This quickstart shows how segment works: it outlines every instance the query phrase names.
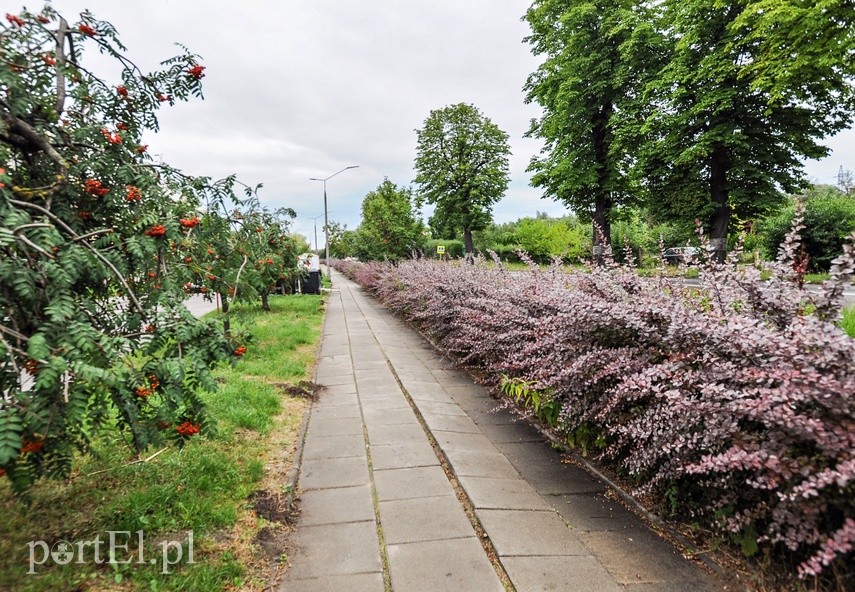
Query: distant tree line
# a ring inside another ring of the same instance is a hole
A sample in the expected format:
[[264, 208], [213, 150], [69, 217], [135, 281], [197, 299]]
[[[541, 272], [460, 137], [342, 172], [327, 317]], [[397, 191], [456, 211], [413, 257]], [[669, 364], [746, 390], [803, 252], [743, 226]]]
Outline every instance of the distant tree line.
[[[598, 252], [606, 241], [620, 248], [631, 220], [659, 230], [670, 244], [690, 240], [695, 219], [699, 219], [721, 258], [738, 230], [757, 230], [757, 222], [764, 219], [763, 240], [780, 240], [779, 224], [793, 215], [789, 198], [810, 188], [801, 162], [830, 154], [820, 141], [852, 125], [855, 103], [855, 13], [849, 0], [803, 3], [768, 0], [599, 0], [534, 0], [524, 17], [532, 32], [525, 39], [541, 62], [525, 83], [526, 101], [540, 105], [543, 114], [532, 122], [526, 135], [543, 140], [543, 149], [530, 160], [531, 184], [574, 211], [573, 221], [518, 221], [512, 242], [492, 225], [492, 206], [502, 198], [508, 186], [508, 135], [472, 105], [463, 103], [431, 111], [417, 135], [414, 189], [382, 185], [364, 206], [361, 229], [340, 235], [348, 253], [371, 259], [398, 259], [416, 251], [428, 239], [417, 210], [425, 204], [435, 207], [427, 224], [434, 239], [462, 239], [466, 257], [489, 244], [511, 257], [514, 247], [528, 245], [536, 257], [580, 251]], [[852, 194], [852, 174], [841, 167], [837, 191], [814, 190], [806, 212], [808, 227], [834, 225], [817, 244], [830, 245], [851, 230], [845, 197]], [[823, 268], [834, 254], [811, 253], [815, 267]], [[387, 208], [381, 216], [376, 206], [384, 200]], [[577, 224], [592, 224], [587, 232], [578, 231]], [[532, 230], [544, 233], [534, 240]]]

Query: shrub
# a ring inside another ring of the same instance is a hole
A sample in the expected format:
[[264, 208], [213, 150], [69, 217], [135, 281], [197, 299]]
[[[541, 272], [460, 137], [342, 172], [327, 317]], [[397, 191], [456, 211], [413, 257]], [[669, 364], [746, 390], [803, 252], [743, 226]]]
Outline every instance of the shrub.
[[[818, 272], [828, 271], [833, 259], [841, 253], [845, 239], [855, 228], [855, 200], [832, 187], [818, 187], [806, 199], [804, 217], [804, 249], [809, 258], [809, 269]], [[777, 213], [763, 220], [760, 225], [760, 229], [765, 238], [764, 246], [768, 254], [775, 254], [793, 220], [796, 208], [795, 204], [791, 204]]]
[[737, 267], [738, 251], [723, 265], [708, 258], [700, 270], [701, 289], [689, 288], [660, 277], [640, 278], [633, 270], [617, 265], [566, 274], [555, 267], [523, 276], [481, 266], [455, 266], [429, 261], [405, 262], [396, 267], [374, 264], [350, 267], [348, 273], [390, 307], [404, 315], [465, 364], [482, 372], [487, 383], [548, 410], [558, 404], [557, 429], [569, 438], [581, 433], [596, 435], [605, 446], [604, 454], [635, 480], [640, 491], [670, 496], [673, 510], [743, 538], [748, 549], [755, 543], [789, 553], [800, 561], [800, 575], [818, 574], [834, 561], [841, 566], [852, 557], [855, 532], [855, 342], [836, 325], [843, 285], [855, 268], [855, 249], [848, 245], [820, 294], [812, 296], [795, 285], [800, 219], [798, 214], [768, 281], [761, 281], [759, 269]]
[[462, 241], [458, 240], [434, 239], [426, 242], [425, 253], [426, 257], [441, 257], [437, 253], [437, 246], [445, 246], [445, 256], [451, 258], [459, 258], [464, 256], [464, 246]]

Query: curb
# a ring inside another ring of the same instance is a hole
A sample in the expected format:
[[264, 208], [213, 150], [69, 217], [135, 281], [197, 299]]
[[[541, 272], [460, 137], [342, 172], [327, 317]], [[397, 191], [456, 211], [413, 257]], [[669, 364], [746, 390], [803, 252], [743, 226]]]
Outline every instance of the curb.
[[697, 546], [681, 533], [675, 530], [661, 518], [648, 510], [637, 500], [598, 469], [589, 461], [564, 442], [537, 423], [522, 415], [513, 406], [510, 407], [519, 418], [535, 429], [554, 446], [570, 457], [587, 471], [603, 482], [627, 505], [629, 509], [637, 514], [662, 535], [666, 535], [672, 544], [676, 545], [686, 554], [688, 559], [701, 562], [715, 574], [728, 581], [730, 575], [717, 563], [705, 555]]
[[[286, 493], [285, 506], [290, 513], [295, 510], [297, 494], [297, 484], [302, 464], [304, 444], [311, 413], [315, 405], [315, 398], [313, 397], [303, 416], [297, 440], [294, 457], [288, 479], [285, 485]], [[327, 314], [328, 304], [328, 300], [324, 312], [324, 321], [321, 330], [321, 339], [318, 341], [317, 352], [319, 355], [322, 344], [328, 318]], [[312, 374], [312, 383], [317, 386], [317, 375], [318, 361], [316, 356], [315, 363]]]
[[309, 422], [309, 418], [314, 405], [312, 403], [305, 412], [303, 416], [299, 433], [296, 443], [296, 448], [294, 458], [288, 479], [285, 485], [286, 491], [285, 505], [289, 513], [295, 510], [295, 506], [297, 483], [301, 468], [304, 444], [306, 434]]

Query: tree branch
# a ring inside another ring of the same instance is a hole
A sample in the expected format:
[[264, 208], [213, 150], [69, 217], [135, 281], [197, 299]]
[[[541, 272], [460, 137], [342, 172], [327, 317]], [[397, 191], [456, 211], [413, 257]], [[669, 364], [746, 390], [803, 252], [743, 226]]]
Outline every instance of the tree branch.
[[[110, 269], [124, 288], [129, 298], [139, 313], [144, 317], [147, 316], [144, 309], [123, 276], [113, 264], [88, 242], [82, 240], [81, 244], [90, 251], [105, 265]], [[33, 209], [41, 212], [70, 234], [75, 241], [79, 241], [81, 237], [70, 227], [50, 211], [36, 204], [15, 200], [8, 200], [13, 205]]]
[[65, 50], [65, 40], [68, 35], [69, 31], [68, 23], [64, 18], [60, 17], [59, 27], [55, 34], [56, 44], [55, 57], [56, 55], [56, 73], [57, 77], [56, 86], [56, 100], [55, 107], [58, 118], [64, 110], [64, 105], [66, 97], [65, 76], [63, 70], [66, 61]]

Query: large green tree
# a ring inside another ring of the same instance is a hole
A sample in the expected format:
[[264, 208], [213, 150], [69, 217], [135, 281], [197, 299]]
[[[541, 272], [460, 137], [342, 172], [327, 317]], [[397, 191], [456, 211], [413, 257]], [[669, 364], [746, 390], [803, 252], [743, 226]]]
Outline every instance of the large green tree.
[[630, 201], [633, 191], [626, 172], [628, 157], [635, 143], [627, 132], [635, 127], [625, 124], [642, 116], [646, 104], [639, 101], [640, 89], [661, 65], [663, 38], [652, 25], [650, 11], [636, 0], [611, 0], [604, 2], [585, 0], [536, 0], [524, 15], [533, 33], [526, 38], [534, 54], [543, 58], [542, 64], [528, 77], [525, 87], [527, 102], [537, 102], [543, 109], [542, 117], [532, 121], [528, 136], [544, 139], [544, 150], [531, 160], [532, 185], [545, 188], [545, 196], [561, 200], [582, 217], [594, 221], [595, 246], [610, 240], [611, 208]]
[[363, 260], [397, 260], [409, 257], [420, 248], [423, 239], [424, 226], [414, 213], [412, 192], [411, 188], [400, 188], [387, 178], [375, 190], [368, 193], [362, 202], [362, 220], [357, 232], [355, 245], [356, 255]]
[[795, 191], [803, 182], [803, 158], [821, 158], [829, 153], [818, 141], [846, 127], [852, 120], [853, 94], [853, 5], [851, 1], [809, 2], [802, 0], [666, 0], [662, 5], [661, 31], [673, 40], [674, 49], [668, 64], [648, 89], [647, 99], [657, 107], [642, 127], [646, 136], [637, 166], [649, 190], [650, 210], [666, 217], [681, 219], [700, 217], [705, 219], [714, 244], [722, 257], [731, 217], [752, 218], [784, 199], [782, 191]]
[[435, 205], [431, 226], [462, 233], [467, 257], [471, 258], [474, 250], [472, 232], [483, 229], [490, 223], [492, 206], [502, 198], [509, 183], [508, 158], [510, 151], [507, 134], [471, 104], [462, 103], [431, 111], [422, 129], [418, 130], [417, 155], [415, 161], [416, 177], [414, 182], [420, 187], [415, 199], [417, 207], [425, 202]]

